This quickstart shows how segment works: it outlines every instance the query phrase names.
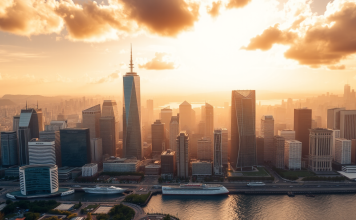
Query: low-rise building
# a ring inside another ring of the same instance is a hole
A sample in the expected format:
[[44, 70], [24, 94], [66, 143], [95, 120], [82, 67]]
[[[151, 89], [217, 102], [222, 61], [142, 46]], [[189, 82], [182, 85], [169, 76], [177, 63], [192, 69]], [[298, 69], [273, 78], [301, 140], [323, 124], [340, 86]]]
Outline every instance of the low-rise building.
[[[78, 168], [76, 167], [71, 167], [63, 166], [65, 167], [58, 168], [58, 179], [61, 181], [68, 180], [76, 177], [76, 170], [78, 170]], [[81, 172], [81, 168], [79, 168], [80, 170]], [[74, 171], [74, 175], [72, 175], [73, 173]]]
[[208, 161], [199, 161], [199, 160], [191, 163], [192, 165], [192, 175], [197, 175], [197, 176], [201, 175], [203, 176], [212, 175], [212, 162]]
[[160, 175], [161, 171], [161, 165], [150, 164], [150, 165], [145, 166], [145, 175]]
[[82, 176], [84, 177], [89, 176], [93, 176], [97, 173], [98, 169], [98, 165], [95, 163], [89, 163], [91, 164], [87, 164], [82, 167]]
[[103, 171], [106, 172], [137, 172], [140, 164], [140, 161], [135, 159], [131, 159], [114, 157], [110, 157], [110, 158], [103, 162]]

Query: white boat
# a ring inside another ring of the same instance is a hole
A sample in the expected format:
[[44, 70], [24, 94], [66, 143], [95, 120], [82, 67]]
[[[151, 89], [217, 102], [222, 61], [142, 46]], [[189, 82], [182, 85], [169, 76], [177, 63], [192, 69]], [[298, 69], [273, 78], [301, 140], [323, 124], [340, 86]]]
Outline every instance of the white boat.
[[265, 186], [265, 183], [261, 182], [251, 182], [246, 185], [248, 186]]
[[229, 192], [224, 186], [217, 184], [182, 184], [178, 186], [162, 186], [162, 194], [165, 195], [215, 195], [228, 194]]
[[95, 187], [91, 187], [81, 188], [87, 193], [104, 194], [117, 194], [125, 192], [128, 189], [125, 189], [117, 187], [112, 186], [108, 187], [102, 186], [97, 186]]

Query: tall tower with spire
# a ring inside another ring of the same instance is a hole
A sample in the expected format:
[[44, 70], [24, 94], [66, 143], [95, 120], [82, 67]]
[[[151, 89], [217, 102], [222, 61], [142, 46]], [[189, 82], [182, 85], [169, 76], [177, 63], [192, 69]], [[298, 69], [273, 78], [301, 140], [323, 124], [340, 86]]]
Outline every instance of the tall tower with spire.
[[132, 45], [131, 47], [131, 57], [129, 67], [130, 65], [130, 72], [127, 72], [123, 77], [123, 156], [127, 158], [131, 158], [135, 157], [141, 160], [143, 151], [142, 148], [141, 123], [141, 110], [140, 87], [140, 78], [135, 71], [133, 72], [134, 65], [132, 59]]

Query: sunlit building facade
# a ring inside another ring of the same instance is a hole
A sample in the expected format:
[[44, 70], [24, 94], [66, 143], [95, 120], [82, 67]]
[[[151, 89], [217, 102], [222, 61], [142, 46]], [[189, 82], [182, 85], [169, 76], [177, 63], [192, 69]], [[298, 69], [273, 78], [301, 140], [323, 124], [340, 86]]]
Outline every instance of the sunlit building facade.
[[313, 171], [332, 171], [332, 136], [332, 130], [328, 129], [318, 128], [314, 129], [310, 129], [310, 136], [309, 157], [309, 161], [308, 165], [310, 170]]

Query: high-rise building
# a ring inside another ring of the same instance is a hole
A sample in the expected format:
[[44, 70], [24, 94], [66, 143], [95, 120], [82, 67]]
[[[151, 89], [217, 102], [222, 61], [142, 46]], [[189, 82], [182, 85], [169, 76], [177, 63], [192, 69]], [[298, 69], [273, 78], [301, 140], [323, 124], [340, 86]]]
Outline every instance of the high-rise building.
[[81, 167], [88, 163], [91, 163], [90, 137], [89, 128], [68, 128], [60, 130], [61, 149], [62, 157], [62, 166], [77, 167]]
[[167, 179], [168, 177], [169, 179], [173, 178], [176, 173], [177, 169], [176, 157], [176, 152], [171, 150], [172, 149], [168, 149], [167, 151], [162, 152], [161, 157], [161, 173], [162, 177]]
[[214, 107], [211, 105], [207, 103], [205, 103], [205, 127], [206, 129], [205, 134], [208, 139], [213, 140], [214, 126]]
[[356, 139], [356, 110], [344, 110], [340, 111], [340, 137], [343, 138], [350, 140], [352, 139]]
[[256, 137], [256, 155], [257, 165], [264, 165], [264, 138], [260, 136], [258, 137]]
[[68, 127], [67, 121], [62, 121], [52, 120], [49, 125], [45, 125], [45, 131], [59, 131], [60, 129], [64, 129]]
[[301, 160], [302, 148], [302, 144], [300, 141], [292, 140], [287, 140], [285, 141], [284, 152], [284, 165], [290, 170], [300, 170], [301, 168]]
[[161, 113], [160, 115], [162, 124], [164, 124], [165, 128], [165, 136], [167, 137], [166, 140], [165, 148], [167, 149], [171, 149], [173, 148], [169, 145], [170, 143], [168, 139], [168, 138], [170, 135], [170, 124], [172, 116], [172, 109], [169, 108], [169, 107], [165, 107], [167, 108], [161, 109]]
[[187, 133], [191, 133], [192, 127], [192, 109], [191, 104], [190, 104], [186, 101], [185, 101], [179, 105], [180, 124], [180, 128], [181, 130], [185, 130]]
[[[221, 143], [222, 160], [222, 164], [224, 168], [227, 168], [228, 166], [228, 130], [225, 128], [214, 129], [214, 142], [215, 140], [215, 136], [217, 135], [222, 137], [220, 139], [221, 141], [220, 145]], [[215, 141], [214, 144], [215, 145]], [[213, 147], [215, 148], [215, 146]]]
[[275, 159], [273, 161], [276, 168], [284, 169], [284, 153], [285, 139], [282, 137], [277, 135], [275, 136], [274, 137], [274, 143], [275, 151], [274, 149], [275, 155]]
[[37, 113], [35, 109], [26, 109], [28, 108], [21, 110], [19, 125], [18, 133], [19, 147], [19, 165], [22, 166], [27, 165], [29, 164], [28, 143], [32, 138], [39, 138], [39, 130], [38, 117]]
[[327, 112], [327, 128], [334, 130], [339, 130], [340, 128], [340, 111], [345, 110], [345, 108], [335, 108], [331, 109], [328, 109]]
[[200, 134], [193, 134], [189, 136], [189, 159], [197, 159], [198, 140], [202, 139], [204, 136]]
[[82, 125], [83, 128], [89, 128], [90, 134], [90, 138], [99, 138], [100, 136], [100, 125], [101, 109], [100, 104], [94, 106], [82, 111], [82, 116], [83, 120]]
[[303, 108], [301, 109], [294, 109], [294, 123], [295, 139], [301, 142], [302, 142], [302, 156], [307, 156], [309, 153], [309, 131], [312, 127], [312, 109]]
[[17, 132], [15, 131], [2, 131], [1, 134], [0, 144], [1, 148], [1, 156], [2, 166], [7, 167], [11, 166], [19, 164], [18, 163], [18, 149], [17, 136]]
[[55, 130], [57, 131], [41, 131], [39, 134], [39, 139], [41, 139], [49, 141], [54, 141], [55, 145], [55, 151], [56, 163], [57, 167], [62, 167], [61, 151], [60, 134], [59, 130]]
[[171, 118], [170, 125], [169, 123], [170, 128], [169, 133], [170, 131], [169, 140], [169, 145], [171, 150], [176, 151], [176, 140], [180, 130], [179, 129], [179, 114], [176, 115], [178, 116], [172, 116]]
[[255, 90], [232, 90], [231, 125], [231, 148], [230, 163], [232, 168], [234, 169], [238, 168], [251, 167], [256, 164], [256, 146], [255, 123]]
[[29, 165], [50, 164], [56, 165], [55, 141], [48, 140], [44, 139], [33, 138], [33, 139], [29, 141], [28, 145], [29, 151]]
[[35, 110], [37, 114], [38, 122], [39, 132], [42, 131], [44, 131], [44, 120], [43, 116], [42, 109], [38, 108], [38, 102], [37, 104], [37, 109], [35, 109]]
[[332, 130], [333, 134], [332, 132], [332, 147], [331, 145], [332, 151], [332, 155], [334, 161], [335, 159], [335, 147], [336, 139], [339, 138], [340, 138], [340, 130]]
[[165, 124], [161, 123], [161, 121], [160, 120], [156, 120], [151, 126], [152, 140], [152, 155], [161, 155], [162, 152], [166, 150], [165, 147], [166, 139]]
[[176, 153], [177, 171], [177, 176], [183, 178], [188, 178], [189, 162], [188, 150], [189, 140], [189, 136], [186, 132], [182, 131], [177, 137], [177, 143], [176, 141], [177, 147], [176, 146], [177, 151]]
[[278, 131], [278, 135], [283, 137], [283, 139], [284, 137], [286, 141], [289, 140], [295, 140], [295, 131], [291, 130], [285, 129], [284, 130], [280, 130]]
[[204, 121], [200, 121], [198, 125], [198, 134], [200, 134], [204, 136], [206, 136], [206, 132], [205, 134], [206, 130], [206, 126], [205, 119]]
[[100, 132], [102, 140], [102, 153], [103, 155], [116, 156], [116, 137], [117, 132], [116, 131], [117, 127], [116, 124], [115, 117], [110, 116], [100, 117]]
[[150, 124], [154, 122], [154, 113], [153, 100], [147, 100], [146, 103], [147, 112], [148, 122]]
[[264, 139], [264, 160], [266, 161], [273, 162], [275, 158], [275, 154], [274, 137], [274, 119], [272, 115], [263, 115], [261, 119], [261, 137], [265, 138]]
[[207, 160], [212, 161], [213, 157], [213, 151], [212, 153], [213, 147], [212, 149], [212, 144], [211, 140], [210, 140], [206, 138], [201, 138], [203, 139], [198, 140], [197, 147], [197, 159], [200, 160]]
[[102, 161], [103, 154], [102, 147], [102, 138], [92, 138], [90, 141], [91, 158], [91, 162], [94, 163], [98, 163]]
[[13, 129], [12, 130], [17, 132], [19, 128], [20, 115], [15, 115], [17, 116], [13, 116]]
[[[142, 143], [141, 122], [142, 119], [141, 116], [140, 77], [133, 71], [132, 54], [131, 50], [130, 72], [127, 72], [123, 79], [124, 100], [123, 103], [123, 153], [124, 157], [129, 158], [137, 158], [139, 161], [142, 157], [143, 153]], [[153, 111], [153, 105], [152, 108]]]
[[342, 138], [336, 138], [335, 143], [335, 156], [334, 160], [338, 163], [343, 164], [351, 164], [351, 140], [349, 140]]
[[[103, 104], [101, 117], [114, 117], [115, 123], [115, 141], [118, 142], [119, 138], [119, 133], [120, 129], [119, 118], [118, 106], [115, 100], [104, 100]], [[101, 131], [100, 134], [101, 136]]]
[[217, 175], [222, 175], [223, 173], [223, 169], [222, 171], [223, 165], [223, 143], [222, 130], [220, 129], [216, 130], [214, 130], [214, 141], [213, 166], [214, 174]]
[[310, 129], [310, 136], [309, 157], [309, 161], [308, 165], [310, 170], [313, 171], [332, 171], [332, 135], [333, 131], [329, 129], [317, 128], [315, 129]]

